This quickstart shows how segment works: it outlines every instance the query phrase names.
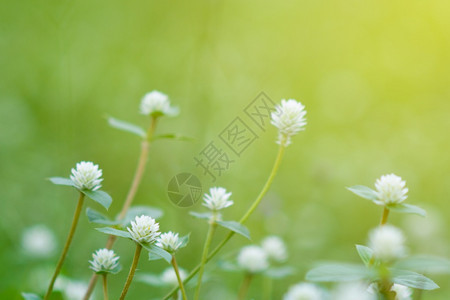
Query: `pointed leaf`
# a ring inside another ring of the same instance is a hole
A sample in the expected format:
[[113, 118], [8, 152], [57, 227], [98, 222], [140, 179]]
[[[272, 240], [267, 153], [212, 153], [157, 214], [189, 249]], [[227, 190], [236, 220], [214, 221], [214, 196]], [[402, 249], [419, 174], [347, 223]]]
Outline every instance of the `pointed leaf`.
[[439, 287], [435, 282], [428, 278], [420, 274], [411, 271], [394, 269], [392, 272], [393, 279], [392, 277], [392, 282], [414, 288], [425, 290], [433, 290], [439, 288]]
[[116, 225], [121, 223], [118, 221], [111, 220], [107, 217], [101, 213], [93, 209], [88, 207], [86, 210], [86, 214], [88, 218], [89, 222], [98, 224], [109, 225]]
[[295, 274], [295, 270], [294, 268], [289, 266], [284, 266], [286, 267], [278, 267], [270, 268], [263, 273], [267, 276], [267, 277], [275, 279], [280, 279]]
[[450, 260], [444, 258], [425, 255], [417, 255], [419, 256], [414, 256], [401, 260], [395, 264], [395, 267], [401, 269], [405, 269], [428, 274], [450, 274]]
[[94, 228], [99, 231], [107, 234], [131, 239], [131, 236], [129, 232], [109, 227], [104, 227], [100, 228]]
[[181, 246], [180, 244], [179, 249], [182, 248], [186, 247], [189, 242], [190, 237], [190, 233], [186, 235], [180, 238], [179, 239], [180, 243], [181, 241]]
[[157, 135], [152, 138], [152, 140], [165, 139], [171, 139], [183, 141], [190, 141], [195, 140], [191, 137], [189, 137], [174, 133], [170, 134], [165, 134]]
[[80, 191], [82, 192], [87, 196], [93, 200], [97, 202], [101, 205], [106, 209], [108, 210], [112, 202], [112, 199], [110, 195], [103, 191], [97, 190], [98, 191], [85, 190]]
[[245, 226], [238, 222], [234, 221], [216, 221], [217, 224], [232, 231], [241, 235], [245, 237], [250, 240], [250, 235], [249, 231]]
[[365, 280], [372, 277], [372, 272], [368, 269], [361, 265], [337, 263], [322, 265], [312, 269], [306, 275], [306, 279], [311, 281], [326, 282], [339, 282], [352, 281]]
[[122, 222], [123, 227], [124, 226], [128, 225], [131, 221], [135, 219], [136, 216], [146, 215], [151, 217], [155, 219], [159, 219], [163, 216], [163, 212], [161, 209], [149, 206], [132, 206], [127, 212], [125, 217]]
[[70, 186], [74, 187], [75, 186], [72, 180], [68, 178], [58, 177], [49, 177], [51, 178], [47, 178], [54, 184], [59, 185]]
[[156, 257], [160, 256], [159, 257], [165, 260], [170, 264], [172, 259], [172, 255], [168, 252], [161, 248], [153, 244], [149, 245], [143, 245], [145, 244], [141, 245], [147, 250], [149, 251], [149, 260], [156, 260], [155, 256]]
[[376, 203], [378, 202], [378, 198], [377, 197], [376, 192], [368, 187], [360, 185], [356, 185], [356, 186], [346, 188], [355, 194], [361, 197], [372, 201]]
[[140, 127], [136, 125], [120, 120], [116, 119], [112, 117], [109, 117], [108, 120], [109, 125], [117, 129], [129, 132], [144, 138], [146, 137], [146, 132]]
[[397, 204], [395, 205], [389, 205], [388, 208], [393, 211], [401, 213], [414, 214], [420, 215], [421, 216], [426, 217], [426, 211], [423, 209], [417, 206], [408, 204]]
[[212, 215], [212, 213], [210, 212], [202, 213], [191, 211], [188, 213], [196, 218], [201, 219], [207, 219], [207, 220], [211, 219]]
[[366, 266], [369, 266], [371, 260], [373, 256], [373, 250], [368, 247], [360, 245], [356, 245], [356, 248], [359, 255], [361, 259]]
[[35, 294], [31, 293], [21, 293], [22, 297], [26, 300], [40, 300], [43, 299], [39, 296]]

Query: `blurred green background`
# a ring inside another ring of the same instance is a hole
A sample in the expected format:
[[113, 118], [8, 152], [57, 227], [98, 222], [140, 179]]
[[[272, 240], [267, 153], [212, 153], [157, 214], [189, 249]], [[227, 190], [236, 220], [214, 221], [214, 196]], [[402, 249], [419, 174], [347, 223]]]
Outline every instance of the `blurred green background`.
[[[188, 270], [198, 262], [206, 231], [206, 224], [187, 215], [189, 210], [203, 211], [199, 203], [191, 210], [174, 207], [166, 196], [166, 187], [171, 177], [180, 172], [202, 172], [195, 168], [193, 157], [222, 131], [263, 90], [276, 104], [283, 98], [294, 98], [303, 102], [308, 110], [308, 128], [293, 139], [269, 195], [247, 224], [255, 244], [268, 234], [279, 234], [288, 243], [289, 263], [297, 268], [298, 274], [274, 283], [274, 299], [280, 299], [289, 286], [302, 280], [311, 263], [318, 260], [359, 261], [353, 245], [367, 242], [367, 231], [378, 224], [382, 209], [346, 191], [345, 186], [360, 184], [371, 186], [380, 175], [393, 172], [405, 179], [410, 190], [409, 201], [429, 210], [428, 218], [391, 214], [391, 222], [403, 228], [407, 236], [410, 252], [449, 256], [450, 172], [450, 4], [447, 0], [369, 1], [208, 1], [11, 1], [2, 4], [0, 12], [0, 222], [0, 299], [19, 299], [19, 291], [39, 292], [47, 283], [68, 230], [76, 200], [76, 191], [54, 185], [44, 179], [51, 176], [68, 176], [71, 168], [81, 159], [97, 162], [104, 171], [104, 187], [115, 199], [108, 214], [114, 216], [118, 211], [129, 187], [139, 151], [139, 140], [134, 136], [109, 128], [104, 117], [109, 115], [145, 126], [149, 121], [138, 113], [140, 98], [153, 88], [165, 92], [180, 109], [180, 116], [161, 120], [157, 132], [174, 132], [194, 137], [194, 142], [159, 141], [152, 146], [147, 172], [134, 203], [161, 207], [166, 215], [160, 220], [163, 231], [192, 232], [190, 246], [179, 254], [179, 265]], [[270, 170], [276, 151], [276, 130], [270, 127], [215, 183], [202, 176], [204, 190], [216, 184], [232, 191], [235, 205], [225, 211], [225, 219], [238, 219], [260, 190]], [[104, 246], [105, 239], [83, 215], [62, 275], [74, 280], [87, 281], [91, 274], [87, 262], [93, 250]], [[37, 259], [24, 255], [21, 243], [23, 230], [35, 224], [44, 224], [54, 230], [58, 243], [57, 254], [45, 259]], [[215, 270], [203, 290], [206, 299], [231, 299], [240, 284], [243, 275]], [[116, 296], [122, 288], [133, 253], [130, 242], [122, 240], [115, 244], [125, 270], [111, 280], [111, 293]], [[129, 299], [146, 299], [163, 294], [167, 291], [135, 282], [129, 293]], [[425, 293], [423, 299], [450, 299], [449, 276], [432, 276], [442, 289]], [[139, 272], [160, 273], [167, 265], [162, 262], [148, 262], [142, 259]], [[221, 254], [232, 253], [250, 242], [236, 236]], [[261, 299], [262, 280], [256, 279], [249, 294], [256, 299]], [[100, 209], [95, 203], [87, 202], [88, 206]], [[225, 232], [219, 231], [216, 242]]]

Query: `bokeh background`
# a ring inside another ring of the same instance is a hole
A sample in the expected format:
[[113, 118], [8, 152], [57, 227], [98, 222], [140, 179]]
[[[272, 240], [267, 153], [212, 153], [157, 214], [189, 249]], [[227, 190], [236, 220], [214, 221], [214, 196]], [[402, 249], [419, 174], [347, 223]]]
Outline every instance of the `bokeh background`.
[[[190, 210], [202, 211], [200, 203], [189, 209], [176, 208], [166, 197], [167, 184], [174, 174], [185, 171], [202, 174], [192, 159], [212, 140], [263, 90], [275, 103], [284, 98], [294, 98], [303, 102], [308, 110], [308, 128], [296, 137], [289, 148], [271, 191], [247, 224], [255, 244], [269, 234], [281, 235], [287, 243], [290, 255], [287, 263], [297, 268], [297, 274], [274, 283], [274, 299], [279, 299], [289, 286], [303, 280], [305, 272], [317, 260], [359, 261], [353, 245], [366, 243], [368, 231], [378, 223], [382, 209], [346, 191], [345, 187], [357, 184], [372, 185], [380, 175], [393, 172], [407, 180], [410, 202], [428, 209], [428, 218], [391, 214], [391, 222], [405, 229], [411, 253], [426, 253], [449, 257], [449, 238], [450, 104], [450, 4], [447, 0], [289, 1], [127, 1], [8, 1], [0, 11], [0, 231], [0, 299], [20, 299], [19, 291], [40, 292], [47, 283], [66, 235], [76, 202], [76, 191], [54, 185], [44, 179], [51, 176], [68, 176], [71, 168], [80, 160], [93, 160], [104, 170], [104, 189], [115, 198], [108, 215], [113, 216], [119, 211], [132, 177], [139, 152], [139, 138], [108, 127], [105, 116], [110, 115], [147, 127], [148, 119], [138, 113], [139, 101], [147, 91], [158, 89], [168, 94], [181, 113], [178, 117], [161, 120], [157, 133], [175, 132], [195, 138], [191, 142], [162, 140], [152, 146], [148, 169], [134, 203], [159, 207], [166, 213], [160, 221], [163, 231], [172, 230], [191, 234], [190, 246], [179, 254], [179, 264], [189, 271], [199, 259], [207, 228], [205, 223], [188, 216]], [[204, 188], [219, 184], [232, 191], [235, 204], [225, 212], [226, 219], [238, 219], [260, 190], [270, 170], [277, 149], [275, 128], [268, 128], [216, 182], [201, 176]], [[83, 215], [63, 272], [64, 277], [82, 286], [91, 274], [87, 263], [92, 251], [103, 246], [106, 238]], [[57, 250], [51, 257], [35, 258], [23, 250], [23, 231], [37, 223], [50, 227], [56, 236]], [[211, 280], [203, 289], [205, 299], [230, 299], [237, 291], [243, 274], [219, 271], [212, 263], [209, 267]], [[116, 295], [121, 290], [133, 252], [130, 242], [122, 240], [115, 244], [125, 270], [111, 280], [111, 294]], [[134, 282], [129, 294], [129, 299], [147, 299], [164, 294], [168, 290]], [[425, 293], [423, 299], [450, 299], [449, 276], [432, 276], [442, 289]], [[148, 262], [142, 259], [139, 272], [161, 273], [167, 266], [162, 262]], [[236, 236], [221, 254], [231, 256], [249, 241]], [[263, 281], [257, 277], [249, 295], [260, 300]], [[87, 202], [87, 206], [100, 209], [94, 202]], [[225, 232], [219, 231], [216, 242]]]

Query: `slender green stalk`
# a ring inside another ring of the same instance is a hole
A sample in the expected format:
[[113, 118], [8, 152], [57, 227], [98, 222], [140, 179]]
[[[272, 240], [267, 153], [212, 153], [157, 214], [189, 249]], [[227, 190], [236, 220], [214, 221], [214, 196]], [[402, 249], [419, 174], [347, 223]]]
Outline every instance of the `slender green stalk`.
[[103, 290], [104, 300], [108, 300], [108, 296], [107, 279], [107, 275], [106, 273], [102, 275], [103, 279]]
[[210, 247], [217, 225], [214, 219], [214, 215], [213, 218], [210, 222], [207, 237], [205, 241], [203, 252], [200, 265], [197, 284], [195, 291], [195, 294], [194, 299], [197, 300], [199, 299], [200, 292], [200, 288], [204, 271], [205, 265], [207, 261], [209, 251]]
[[180, 275], [178, 266], [176, 260], [175, 255], [173, 255], [172, 258], [172, 265], [174, 269], [176, 275], [180, 290], [181, 290], [183, 300], [187, 300], [187, 297], [186, 292], [184, 287], [183, 282]]
[[267, 300], [271, 300], [272, 298], [273, 281], [272, 278], [266, 276], [265, 278], [264, 276], [264, 280], [263, 291], [264, 289], [263, 299]]
[[[133, 201], [137, 192], [143, 176], [148, 158], [149, 149], [151, 144], [152, 137], [156, 128], [157, 121], [157, 117], [152, 117], [150, 125], [148, 129], [146, 138], [142, 141], [141, 146], [141, 151], [136, 169], [132, 183], [120, 213], [119, 214], [118, 219], [121, 220], [125, 217], [127, 212]], [[96, 284], [98, 278], [97, 274], [94, 273], [91, 278], [86, 292], [82, 300], [89, 300], [92, 293]], [[107, 240], [106, 247], [107, 249], [111, 249], [117, 238], [116, 236], [110, 235]]]
[[253, 276], [251, 273], [247, 273], [245, 276], [239, 292], [238, 297], [239, 300], [243, 300], [245, 299], [249, 289]]
[[[251, 206], [248, 210], [240, 220], [239, 223], [242, 224], [246, 221], [256, 208], [262, 199], [269, 189], [275, 177], [282, 160], [284, 154], [285, 146], [280, 146], [271, 172], [263, 188]], [[206, 263], [212, 259], [225, 245], [233, 236], [236, 232], [230, 231], [226, 236], [211, 252], [206, 259]], [[200, 269], [200, 264], [194, 268], [184, 281], [185, 284], [191, 280], [197, 273]], [[170, 291], [163, 299], [168, 300], [171, 296], [177, 292], [178, 288], [176, 287]]]
[[390, 210], [389, 212], [389, 209], [386, 207], [384, 207], [382, 218], [380, 224], [381, 225], [385, 225], [387, 222]]
[[54, 284], [60, 272], [62, 267], [73, 238], [78, 222], [83, 205], [85, 196], [81, 191], [73, 218], [69, 233], [61, 255], [59, 259], [54, 273], [46, 293], [43, 300], [49, 299], [53, 289]]
[[132, 264], [125, 284], [120, 297], [119, 299], [121, 300], [125, 299], [125, 297], [127, 293], [133, 279], [138, 263], [142, 247], [140, 244], [136, 243], [136, 248]]

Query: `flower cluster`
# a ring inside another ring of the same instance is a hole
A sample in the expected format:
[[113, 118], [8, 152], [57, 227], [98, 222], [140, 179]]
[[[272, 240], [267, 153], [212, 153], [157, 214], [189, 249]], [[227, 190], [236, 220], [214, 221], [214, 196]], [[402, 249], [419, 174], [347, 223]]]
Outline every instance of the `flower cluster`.
[[102, 171], [99, 166], [91, 162], [82, 161], [76, 164], [76, 168], [72, 168], [70, 178], [74, 184], [77, 189], [82, 190], [90, 190], [94, 191], [101, 188], [101, 182], [103, 181], [102, 176]]
[[174, 116], [178, 114], [178, 108], [171, 106], [168, 96], [165, 94], [155, 90], [146, 94], [143, 98], [141, 102], [140, 108], [140, 112], [145, 115], [159, 116], [162, 115], [170, 116]]
[[382, 175], [381, 178], [377, 179], [375, 184], [376, 190], [376, 194], [379, 201], [385, 205], [392, 204], [397, 204], [402, 202], [407, 199], [408, 188], [406, 188], [406, 182], [402, 180], [402, 178], [394, 174]]
[[218, 211], [222, 209], [230, 206], [233, 205], [233, 201], [229, 200], [229, 199], [232, 194], [230, 191], [228, 194], [226, 189], [221, 187], [213, 187], [209, 189], [209, 194], [205, 194], [203, 198], [204, 202], [203, 205], [213, 211]]
[[268, 258], [266, 252], [259, 246], [252, 245], [242, 248], [238, 256], [237, 260], [240, 267], [250, 273], [258, 273], [263, 271], [267, 269], [269, 265]]
[[170, 230], [169, 232], [161, 234], [161, 235], [156, 245], [170, 253], [175, 253], [182, 244], [182, 242], [179, 238], [179, 234], [178, 233], [174, 233]]
[[154, 219], [150, 217], [145, 215], [136, 216], [135, 221], [131, 221], [131, 227], [126, 227], [131, 236], [133, 240], [139, 243], [150, 243], [155, 242], [160, 234], [159, 229], [159, 224]]
[[282, 262], [286, 260], [288, 255], [287, 252], [286, 246], [281, 238], [277, 236], [267, 236], [262, 242], [262, 247], [270, 259], [272, 259], [277, 262]]
[[119, 258], [115, 253], [113, 250], [109, 250], [109, 249], [104, 248], [98, 250], [92, 254], [93, 260], [89, 261], [90, 265], [90, 267], [94, 272], [99, 273], [104, 273], [113, 272], [117, 271], [119, 267], [119, 263], [118, 262]]
[[306, 124], [306, 120], [305, 117], [306, 113], [305, 106], [293, 99], [286, 100], [282, 99], [281, 104], [275, 107], [276, 111], [271, 114], [271, 122], [274, 126], [278, 128], [279, 132], [277, 143], [283, 146], [288, 146], [291, 142], [291, 137], [295, 135], [299, 132], [303, 130]]
[[397, 228], [393, 226], [389, 225], [385, 225], [375, 229], [370, 232], [369, 241], [369, 247], [373, 250], [374, 256], [382, 261], [391, 261], [395, 259], [401, 258], [405, 253], [405, 248], [404, 244], [405, 240], [403, 233]]

